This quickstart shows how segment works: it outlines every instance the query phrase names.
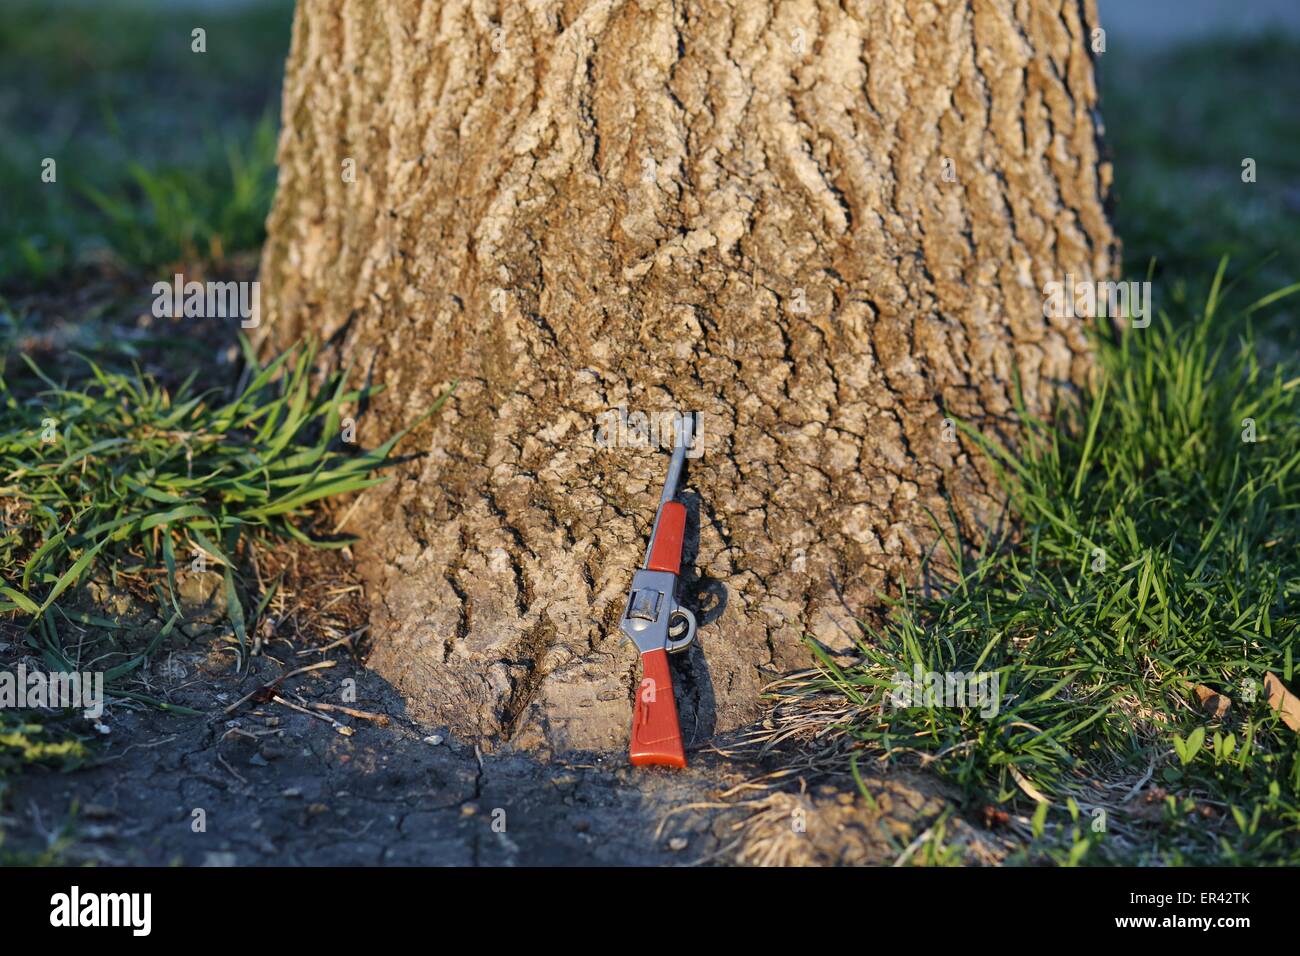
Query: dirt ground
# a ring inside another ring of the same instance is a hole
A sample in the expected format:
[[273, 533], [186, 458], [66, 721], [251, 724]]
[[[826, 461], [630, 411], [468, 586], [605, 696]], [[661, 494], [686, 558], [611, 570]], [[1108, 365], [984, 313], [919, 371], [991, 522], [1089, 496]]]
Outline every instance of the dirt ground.
[[64, 856], [71, 863], [225, 865], [481, 864], [671, 862], [686, 852], [700, 856], [718, 848], [701, 814], [681, 814], [656, 838], [657, 817], [673, 806], [702, 799], [724, 777], [715, 761], [699, 761], [687, 774], [638, 774], [598, 758], [546, 761], [519, 754], [488, 754], [405, 721], [401, 699], [381, 680], [343, 658], [336, 667], [287, 681], [283, 695], [335, 699], [345, 678], [357, 680], [357, 707], [389, 718], [388, 726], [347, 718], [353, 733], [344, 737], [328, 723], [275, 702], [251, 703], [226, 716], [224, 707], [284, 672], [271, 657], [259, 658], [242, 678], [230, 675], [229, 659], [175, 654], [168, 665], [176, 683], [170, 701], [215, 713], [209, 718], [168, 715], [153, 708], [114, 706], [106, 719], [112, 739], [93, 766], [71, 773], [31, 774], [13, 789], [7, 848], [37, 851], [69, 827], [74, 840]]
[[[804, 794], [795, 778], [778, 791], [724, 793], [774, 767], [774, 761], [732, 760], [707, 748], [695, 750], [688, 770], [632, 769], [621, 754], [550, 754], [506, 749], [492, 753], [407, 719], [400, 695], [341, 650], [328, 655], [267, 653], [236, 675], [229, 655], [213, 647], [170, 653], [145, 678], [153, 693], [209, 716], [183, 716], [128, 702], [111, 702], [102, 721], [110, 730], [89, 765], [69, 773], [38, 769], [13, 782], [3, 820], [6, 852], [35, 855], [56, 846], [64, 864], [133, 865], [683, 865], [709, 863], [881, 864], [921, 837], [949, 803], [930, 784], [904, 778], [870, 779], [874, 808], [842, 786], [826, 785]], [[355, 680], [355, 708], [384, 719], [379, 721], [334, 713], [339, 727], [288, 705], [337, 700], [346, 680]], [[996, 862], [988, 839], [959, 818], [950, 830], [966, 862]], [[289, 678], [275, 688], [282, 702], [255, 698], [227, 714], [225, 709], [284, 674], [322, 658], [334, 665]]]

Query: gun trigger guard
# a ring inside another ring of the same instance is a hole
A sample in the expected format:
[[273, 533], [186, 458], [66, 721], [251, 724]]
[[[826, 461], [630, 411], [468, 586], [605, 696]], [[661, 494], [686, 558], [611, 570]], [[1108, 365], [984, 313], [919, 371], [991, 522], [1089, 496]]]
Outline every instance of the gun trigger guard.
[[[682, 651], [691, 644], [694, 639], [697, 625], [693, 613], [685, 607], [677, 606], [673, 610], [669, 618], [669, 630], [665, 648], [668, 653], [676, 653]], [[679, 638], [673, 638], [674, 622], [680, 619], [685, 619], [686, 627], [684, 635]]]

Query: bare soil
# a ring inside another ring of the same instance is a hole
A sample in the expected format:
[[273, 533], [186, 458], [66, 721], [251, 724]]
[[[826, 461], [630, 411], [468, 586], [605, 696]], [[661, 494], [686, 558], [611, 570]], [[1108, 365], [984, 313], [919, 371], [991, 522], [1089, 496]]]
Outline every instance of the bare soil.
[[[548, 753], [507, 749], [492, 753], [409, 719], [399, 693], [344, 652], [333, 655], [335, 666], [290, 678], [277, 688], [282, 700], [297, 703], [337, 700], [345, 680], [356, 681], [356, 708], [386, 718], [387, 724], [335, 713], [350, 734], [274, 700], [251, 702], [226, 715], [224, 709], [298, 666], [303, 660], [256, 657], [245, 674], [233, 673], [229, 655], [216, 648], [171, 654], [146, 675], [155, 694], [209, 716], [181, 716], [126, 702], [113, 702], [102, 721], [111, 731], [88, 766], [68, 773], [39, 769], [14, 782], [3, 820], [7, 852], [34, 855], [55, 846], [62, 863], [112, 865], [664, 865], [709, 863], [880, 864], [924, 831], [948, 803], [930, 785], [902, 779], [872, 780], [876, 808], [841, 788], [825, 787], [814, 793], [760, 791], [759, 800], [723, 794], [773, 765], [730, 759], [709, 750], [696, 750], [686, 771], [632, 769], [621, 753]], [[956, 832], [972, 861], [990, 861], [989, 851], [959, 819]]]

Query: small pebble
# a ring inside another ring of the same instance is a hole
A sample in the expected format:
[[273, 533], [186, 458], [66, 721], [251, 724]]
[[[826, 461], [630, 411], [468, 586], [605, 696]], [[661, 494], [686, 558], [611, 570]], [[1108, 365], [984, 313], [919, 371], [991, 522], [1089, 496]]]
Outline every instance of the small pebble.
[[423, 737], [423, 742], [433, 746], [437, 746], [443, 743], [443, 736], [436, 734]]
[[679, 852], [687, 848], [689, 841], [683, 837], [674, 837], [668, 843], [669, 849], [674, 852]]

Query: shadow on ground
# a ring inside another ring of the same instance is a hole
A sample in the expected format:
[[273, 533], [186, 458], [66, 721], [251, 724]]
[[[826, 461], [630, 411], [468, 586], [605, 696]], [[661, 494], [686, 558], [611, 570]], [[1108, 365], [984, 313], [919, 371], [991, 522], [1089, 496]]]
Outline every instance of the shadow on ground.
[[295, 700], [338, 700], [344, 680], [356, 680], [356, 708], [386, 718], [387, 724], [341, 716], [351, 733], [345, 736], [325, 721], [272, 700], [249, 703], [227, 715], [224, 708], [302, 663], [260, 657], [243, 677], [230, 676], [229, 657], [172, 655], [168, 671], [175, 685], [166, 695], [173, 703], [214, 712], [213, 717], [187, 717], [115, 704], [105, 718], [113, 737], [92, 766], [69, 773], [36, 770], [14, 784], [8, 806], [6, 850], [37, 853], [71, 837], [61, 856], [66, 863], [225, 865], [457, 865], [670, 863], [708, 855], [719, 846], [704, 812], [674, 813], [660, 832], [659, 825], [673, 808], [710, 798], [710, 792], [730, 778], [718, 758], [699, 758], [687, 773], [635, 772], [609, 758], [579, 755], [545, 761], [520, 753], [489, 754], [405, 721], [401, 699], [382, 679], [348, 661], [286, 681], [280, 694]]
[[[7, 853], [21, 860], [48, 854], [63, 864], [134, 865], [674, 865], [708, 863], [876, 864], [889, 862], [951, 809], [951, 802], [921, 781], [906, 777], [869, 778], [870, 803], [841, 786], [806, 792], [792, 777], [784, 791], [744, 791], [725, 799], [722, 794], [772, 768], [770, 762], [732, 759], [706, 749], [693, 754], [688, 770], [631, 769], [620, 754], [489, 753], [407, 720], [400, 696], [386, 682], [338, 651], [332, 666], [287, 678], [275, 688], [279, 701], [262, 694], [226, 714], [226, 708], [320, 655], [273, 649], [241, 675], [232, 673], [231, 657], [215, 648], [173, 652], [146, 675], [154, 695], [210, 715], [190, 718], [127, 702], [112, 702], [102, 720], [111, 732], [90, 765], [68, 773], [37, 768], [13, 782], [2, 823]], [[330, 720], [289, 707], [337, 700], [349, 680], [356, 682], [354, 707], [380, 720], [329, 712]], [[993, 862], [983, 838], [958, 818], [956, 861]]]

